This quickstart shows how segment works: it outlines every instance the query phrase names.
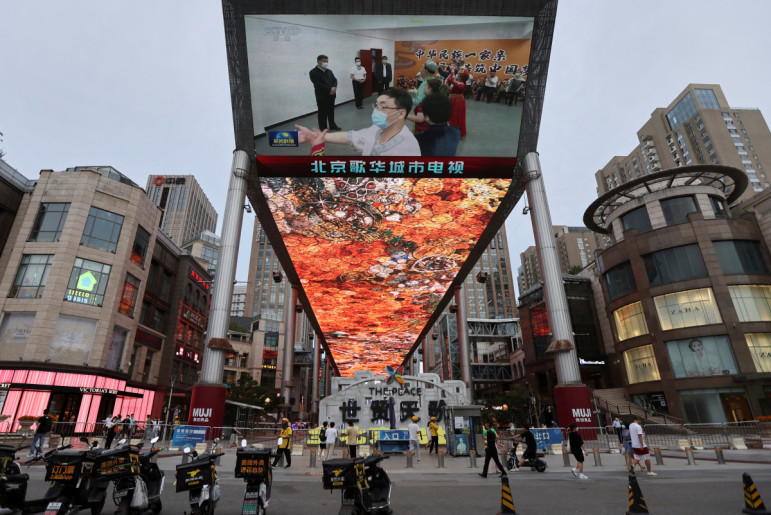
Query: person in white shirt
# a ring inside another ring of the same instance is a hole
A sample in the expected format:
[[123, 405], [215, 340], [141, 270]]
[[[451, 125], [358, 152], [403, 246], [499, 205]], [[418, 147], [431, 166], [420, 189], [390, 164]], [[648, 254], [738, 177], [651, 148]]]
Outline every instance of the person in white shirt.
[[651, 470], [650, 454], [644, 439], [644, 431], [641, 425], [642, 418], [640, 415], [636, 415], [633, 423], [629, 427], [630, 434], [634, 457], [632, 465], [632, 471], [639, 462], [644, 460], [647, 470], [647, 476], [656, 476], [657, 474]]
[[417, 458], [417, 462], [420, 463], [421, 462], [420, 455], [420, 449], [418, 431], [419, 431], [419, 427], [417, 423], [419, 421], [419, 417], [413, 415], [412, 419], [412, 423], [408, 424], [408, 428], [410, 451], [414, 452]]
[[615, 417], [614, 422], [613, 420], [612, 426], [619, 440], [620, 445], [621, 444], [623, 443], [622, 430], [622, 423], [619, 417]]
[[486, 98], [487, 103], [491, 103], [491, 101], [497, 91], [498, 81], [499, 80], [494, 70], [490, 69], [489, 75], [485, 77], [484, 85], [477, 94], [476, 100], [479, 101], [484, 94]]
[[366, 69], [362, 66], [360, 57], [355, 57], [355, 64], [351, 69], [350, 73], [355, 99], [355, 104], [358, 109], [363, 109], [363, 98], [365, 86], [366, 74], [367, 76]]
[[326, 437], [327, 453], [326, 457], [330, 457], [334, 456], [335, 444], [338, 436], [338, 432], [336, 428], [334, 422], [330, 422], [329, 427], [326, 431]]
[[[407, 116], [412, 108], [412, 98], [405, 90], [391, 88], [387, 90], [377, 98], [372, 116], [373, 125], [368, 128], [356, 131], [329, 133], [323, 135], [324, 143], [348, 144], [355, 150], [359, 151], [365, 156], [421, 156], [421, 151], [418, 142], [405, 123]], [[314, 139], [319, 139], [322, 133], [317, 128], [312, 130], [296, 124], [300, 143], [311, 142], [315, 143]]]

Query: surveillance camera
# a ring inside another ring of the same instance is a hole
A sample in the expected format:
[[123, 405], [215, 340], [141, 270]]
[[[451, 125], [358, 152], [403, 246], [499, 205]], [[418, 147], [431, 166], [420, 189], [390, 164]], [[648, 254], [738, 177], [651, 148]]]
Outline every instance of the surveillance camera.
[[272, 275], [272, 277], [275, 283], [279, 283], [282, 281], [283, 277], [283, 275], [281, 271], [274, 271]]
[[297, 313], [301, 313], [303, 312], [303, 308], [302, 305], [296, 305], [295, 308], [295, 312]]
[[432, 334], [432, 338], [433, 340], [437, 340], [439, 338], [439, 334], [437, 332], [433, 332]]
[[480, 272], [476, 275], [476, 279], [478, 283], [484, 283], [487, 281], [489, 274], [486, 272]]
[[449, 307], [449, 312], [452, 313], [457, 313], [458, 309], [457, 305], [455, 304], [451, 304]]
[[526, 206], [525, 206], [522, 211], [523, 216], [524, 215], [527, 215], [530, 210], [530, 207]]

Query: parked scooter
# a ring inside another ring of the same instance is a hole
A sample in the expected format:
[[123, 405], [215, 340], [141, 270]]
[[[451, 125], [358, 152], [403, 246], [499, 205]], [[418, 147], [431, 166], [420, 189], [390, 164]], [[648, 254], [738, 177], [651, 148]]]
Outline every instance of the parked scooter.
[[[183, 452], [193, 459], [190, 462], [176, 465], [176, 493], [189, 491], [189, 501], [191, 509], [191, 515], [212, 515], [221, 496], [221, 488], [219, 484], [215, 463], [216, 459], [225, 454], [221, 452], [214, 452], [213, 447], [210, 452], [199, 455], [196, 451], [186, 447]], [[218, 443], [220, 439], [215, 439], [213, 445]]]
[[[105, 479], [113, 482], [113, 500], [116, 506], [115, 514], [128, 515], [140, 514], [149, 509], [156, 513], [161, 511], [160, 494], [157, 494], [157, 498], [152, 505], [150, 502], [148, 485], [142, 473], [142, 459], [140, 455], [142, 444], [135, 446], [123, 439], [118, 442], [118, 447], [101, 451], [95, 463], [95, 476], [101, 479]], [[150, 459], [158, 450], [154, 450], [146, 454], [148, 463]], [[163, 477], [161, 473], [159, 489], [162, 489]]]
[[268, 507], [271, 494], [272, 474], [270, 460], [276, 454], [269, 449], [260, 449], [252, 447], [247, 447], [247, 440], [243, 439], [240, 447], [237, 451], [237, 456], [235, 470], [235, 478], [245, 478], [246, 484], [242, 508], [242, 515], [265, 515]]
[[[539, 472], [544, 472], [548, 466], [544, 459], [545, 455], [543, 451], [536, 450], [536, 455], [535, 459], [526, 459], [522, 467], [529, 467], [533, 470], [537, 470]], [[515, 468], [520, 468], [519, 463], [519, 459], [517, 455], [518, 442], [514, 442], [513, 447], [508, 452], [508, 457], [506, 463], [506, 468], [510, 471]]]
[[162, 512], [162, 504], [161, 497], [163, 492], [165, 481], [165, 473], [159, 469], [158, 464], [151, 459], [161, 451], [153, 445], [160, 439], [156, 436], [150, 440], [152, 448], [148, 451], [140, 453], [140, 474], [147, 487], [148, 505], [148, 509], [156, 514]]
[[389, 514], [393, 512], [390, 508], [391, 482], [385, 470], [379, 466], [379, 462], [389, 457], [382, 455], [373, 455], [365, 458], [356, 458], [327, 460], [323, 462], [323, 488], [331, 490], [342, 489], [342, 505], [339, 513], [348, 513], [352, 508], [356, 514]]

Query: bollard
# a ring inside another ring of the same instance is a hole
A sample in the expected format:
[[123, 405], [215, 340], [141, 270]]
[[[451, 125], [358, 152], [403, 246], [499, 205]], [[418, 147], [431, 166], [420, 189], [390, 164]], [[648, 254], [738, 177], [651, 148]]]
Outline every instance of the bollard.
[[312, 450], [314, 449], [310, 450], [310, 468], [316, 468], [316, 450]]
[[722, 448], [715, 448], [716, 455], [718, 464], [725, 464], [725, 460]]
[[472, 449], [472, 450], [469, 451], [470, 463], [470, 468], [477, 468], [476, 457], [476, 451]]
[[563, 465], [566, 467], [571, 467], [570, 458], [569, 459], [570, 452], [564, 449], [562, 450], [563, 458]]
[[657, 467], [658, 466], [662, 466], [664, 465], [662, 452], [660, 448], [654, 448], [654, 453]]
[[693, 452], [693, 449], [689, 448], [685, 448], [686, 457], [689, 465], [695, 465], [695, 460]]
[[413, 452], [411, 451], [406, 451], [406, 468], [413, 468]]
[[188, 463], [189, 459], [189, 455], [183, 452], [182, 457], [182, 464], [184, 464]]
[[349, 457], [349, 452], [346, 448], [345, 450], [344, 448], [342, 456], [344, 459]]
[[594, 462], [595, 466], [602, 466], [600, 451], [596, 449], [593, 450]]
[[444, 452], [442, 451], [438, 451], [437, 455], [438, 457], [438, 463], [437, 468], [445, 468], [444, 459]]

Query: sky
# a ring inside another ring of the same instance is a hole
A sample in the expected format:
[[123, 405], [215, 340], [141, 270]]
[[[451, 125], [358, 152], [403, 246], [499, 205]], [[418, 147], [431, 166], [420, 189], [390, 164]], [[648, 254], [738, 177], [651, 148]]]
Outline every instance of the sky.
[[[218, 234], [221, 226], [234, 141], [221, 5], [217, 0], [184, 0], [116, 2], [37, 0], [35, 2], [0, 2], [0, 129], [6, 162], [32, 180], [44, 169], [62, 170], [79, 165], [111, 165], [143, 187], [148, 175], [194, 174], [219, 214]], [[656, 107], [665, 107], [690, 83], [719, 83], [732, 107], [754, 107], [771, 117], [771, 70], [767, 56], [771, 43], [767, 20], [771, 19], [771, 2], [763, 0], [716, 1], [652, 0], [644, 3], [613, 0], [563, 0], [559, 3], [538, 147], [554, 225], [582, 225], [583, 212], [597, 196], [594, 174], [616, 155], [627, 155], [637, 143], [636, 133]], [[523, 199], [506, 222], [513, 267], [517, 269], [521, 252], [534, 243], [530, 216], [522, 216]], [[236, 280], [246, 280], [253, 217], [247, 215], [243, 226]]]

